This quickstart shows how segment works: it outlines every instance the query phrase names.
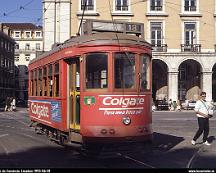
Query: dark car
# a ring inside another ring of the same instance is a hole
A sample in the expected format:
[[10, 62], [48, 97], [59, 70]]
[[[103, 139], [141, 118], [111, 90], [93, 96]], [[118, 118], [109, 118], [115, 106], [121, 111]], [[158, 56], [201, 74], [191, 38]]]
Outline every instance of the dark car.
[[156, 103], [155, 104], [157, 108], [157, 110], [168, 110], [168, 102], [165, 100], [156, 100]]
[[21, 107], [27, 107], [27, 101], [22, 99], [18, 99], [20, 98], [16, 99], [16, 106]]

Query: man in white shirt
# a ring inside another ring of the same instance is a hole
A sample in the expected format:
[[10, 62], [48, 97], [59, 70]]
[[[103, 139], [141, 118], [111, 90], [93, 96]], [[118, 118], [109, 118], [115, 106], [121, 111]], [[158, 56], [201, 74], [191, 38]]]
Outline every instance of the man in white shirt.
[[198, 121], [198, 125], [199, 127], [192, 141], [191, 140], [192, 145], [195, 145], [196, 143], [196, 141], [201, 135], [203, 132], [203, 144], [207, 145], [211, 145], [207, 140], [209, 133], [209, 119], [208, 110], [210, 105], [205, 101], [206, 96], [206, 92], [201, 92], [200, 96], [202, 97], [197, 101], [195, 105], [195, 109], [194, 109], [196, 113]]

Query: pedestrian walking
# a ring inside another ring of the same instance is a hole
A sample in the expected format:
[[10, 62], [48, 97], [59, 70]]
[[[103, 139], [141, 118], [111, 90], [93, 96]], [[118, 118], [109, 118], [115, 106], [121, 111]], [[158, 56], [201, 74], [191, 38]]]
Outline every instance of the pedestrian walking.
[[169, 99], [168, 106], [169, 110], [171, 111], [173, 106], [172, 105], [172, 99]]
[[173, 110], [175, 111], [177, 107], [177, 105], [176, 101], [173, 101]]
[[205, 97], [206, 99], [206, 92], [201, 92], [200, 97], [200, 99], [196, 102], [194, 111], [195, 110], [198, 122], [198, 127], [199, 127], [196, 133], [191, 142], [192, 145], [194, 145], [196, 144], [196, 140], [203, 134], [203, 144], [208, 145], [212, 145], [208, 142], [209, 128], [209, 111], [208, 111], [210, 107], [210, 103], [206, 102]]
[[11, 111], [15, 111], [16, 109], [16, 101], [15, 97], [12, 97], [11, 100]]
[[179, 99], [177, 102], [177, 111], [181, 111], [181, 103]]

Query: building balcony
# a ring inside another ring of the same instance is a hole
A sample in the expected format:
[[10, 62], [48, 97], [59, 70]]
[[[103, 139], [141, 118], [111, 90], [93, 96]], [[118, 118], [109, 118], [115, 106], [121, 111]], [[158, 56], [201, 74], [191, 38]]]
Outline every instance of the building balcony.
[[15, 49], [15, 53], [35, 53], [36, 51], [36, 49], [32, 48], [30, 49]]
[[201, 52], [201, 44], [181, 44], [181, 52]]
[[167, 52], [167, 44], [163, 44], [159, 45], [152, 45], [152, 51], [157, 52]]

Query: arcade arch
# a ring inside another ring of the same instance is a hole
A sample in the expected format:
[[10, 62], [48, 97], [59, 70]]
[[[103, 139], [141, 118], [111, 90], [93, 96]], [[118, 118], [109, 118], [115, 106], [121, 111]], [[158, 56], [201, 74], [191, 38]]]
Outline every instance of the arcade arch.
[[161, 60], [157, 59], [153, 59], [152, 64], [152, 96], [154, 101], [157, 100], [161, 100], [166, 99], [167, 101], [168, 97], [168, 76], [167, 78], [168, 71], [168, 67], [166, 63]]
[[201, 89], [201, 86], [202, 68], [199, 62], [196, 61], [191, 59], [190, 59], [183, 61], [180, 65], [178, 69], [178, 99], [182, 101], [187, 100], [197, 100]]

